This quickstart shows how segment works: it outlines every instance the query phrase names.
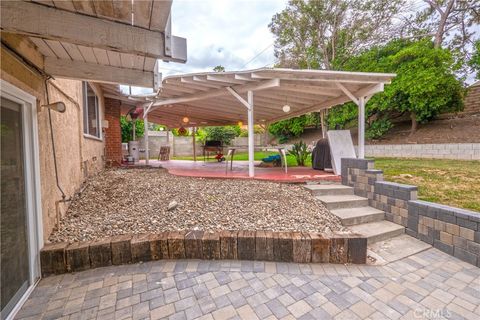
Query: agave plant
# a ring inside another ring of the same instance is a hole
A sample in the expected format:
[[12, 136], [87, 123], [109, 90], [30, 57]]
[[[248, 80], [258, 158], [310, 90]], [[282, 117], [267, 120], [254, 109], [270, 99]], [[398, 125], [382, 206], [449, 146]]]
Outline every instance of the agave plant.
[[311, 152], [308, 147], [306, 143], [302, 141], [296, 143], [294, 143], [292, 148], [293, 149], [289, 150], [289, 154], [294, 156], [296, 160], [298, 166], [305, 166], [305, 162], [309, 156]]

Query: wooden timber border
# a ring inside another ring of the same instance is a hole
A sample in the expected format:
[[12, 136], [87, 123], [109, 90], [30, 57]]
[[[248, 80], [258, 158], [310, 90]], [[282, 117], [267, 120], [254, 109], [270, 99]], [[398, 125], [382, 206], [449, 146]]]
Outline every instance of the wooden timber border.
[[75, 272], [106, 266], [127, 264], [167, 259], [242, 260], [252, 260], [285, 262], [308, 263], [365, 264], [367, 257], [367, 238], [354, 234], [332, 234], [328, 236], [316, 233], [294, 232], [248, 231], [223, 231], [215, 232], [193, 231], [174, 231], [153, 234], [125, 235], [114, 236], [108, 239], [93, 242], [59, 243], [46, 244], [40, 253], [42, 276]]

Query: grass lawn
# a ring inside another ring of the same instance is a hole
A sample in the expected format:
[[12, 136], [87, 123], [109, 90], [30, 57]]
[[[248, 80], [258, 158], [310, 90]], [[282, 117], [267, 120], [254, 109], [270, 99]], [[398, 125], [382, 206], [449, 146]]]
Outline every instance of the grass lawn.
[[375, 168], [384, 170], [384, 180], [419, 186], [419, 199], [472, 210], [480, 212], [480, 161], [442, 160], [417, 159], [375, 158]]
[[[269, 156], [270, 155], [274, 155], [279, 153], [275, 152], [268, 152], [256, 151], [254, 155], [254, 159], [260, 161], [264, 158]], [[235, 153], [234, 158], [234, 160], [241, 161], [248, 161], [248, 153], [244, 152], [238, 152], [240, 153]], [[288, 167], [292, 167], [297, 166], [296, 159], [292, 156], [287, 154], [287, 165]], [[180, 157], [176, 156], [178, 157], [173, 157], [174, 160], [193, 160], [193, 156], [182, 156]], [[309, 167], [311, 166], [311, 157], [309, 156], [306, 161], [305, 165]], [[203, 156], [197, 156], [197, 160], [202, 160], [203, 162]], [[213, 157], [212, 155], [209, 161], [216, 161]]]

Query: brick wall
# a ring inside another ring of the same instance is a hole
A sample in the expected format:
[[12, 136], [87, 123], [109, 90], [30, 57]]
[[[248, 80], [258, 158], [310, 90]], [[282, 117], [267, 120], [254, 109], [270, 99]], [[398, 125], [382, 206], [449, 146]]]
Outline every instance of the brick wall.
[[406, 227], [406, 233], [432, 245], [440, 250], [476, 266], [480, 266], [480, 213], [430, 202], [417, 200], [418, 188], [415, 186], [383, 181], [383, 171], [374, 169], [374, 160], [342, 158], [342, 184], [353, 187], [356, 195], [369, 198], [369, 205], [385, 212], [385, 219]]
[[365, 145], [365, 155], [372, 157], [402, 157], [419, 158], [442, 159], [474, 160], [480, 160], [480, 143], [453, 143], [449, 144], [411, 144], [389, 145]]
[[109, 98], [105, 98], [105, 118], [108, 122], [108, 127], [105, 131], [105, 148], [106, 160], [107, 164], [114, 166], [120, 166], [122, 159], [121, 131], [120, 122], [120, 117], [121, 101]]

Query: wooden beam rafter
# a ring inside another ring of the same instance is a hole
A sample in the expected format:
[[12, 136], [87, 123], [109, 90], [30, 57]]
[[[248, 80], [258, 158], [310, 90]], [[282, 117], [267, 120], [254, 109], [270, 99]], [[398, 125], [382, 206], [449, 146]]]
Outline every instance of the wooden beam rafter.
[[[224, 87], [217, 89], [213, 89], [209, 91], [205, 92], [187, 95], [182, 97], [160, 100], [154, 103], [154, 107], [171, 104], [184, 103], [212, 98], [220, 96], [227, 95], [228, 91]], [[256, 91], [279, 86], [281, 82], [277, 79], [270, 79], [272, 80], [259, 81], [250, 83], [245, 85], [240, 85], [234, 86], [231, 88], [238, 93], [247, 91], [252, 90]]]
[[76, 13], [38, 4], [33, 2], [21, 1], [1, 1], [1, 31], [15, 33], [52, 40], [62, 41], [84, 46], [144, 56], [169, 61], [186, 62], [186, 39], [172, 36], [172, 45], [175, 49], [170, 56], [166, 51], [163, 32], [154, 31], [114, 21]]
[[46, 73], [54, 76], [80, 80], [93, 81], [116, 84], [122, 84], [142, 87], [153, 88], [154, 84], [154, 73], [145, 71], [108, 66], [91, 63], [62, 59], [58, 59], [51, 57], [45, 57], [44, 62], [44, 69]]

